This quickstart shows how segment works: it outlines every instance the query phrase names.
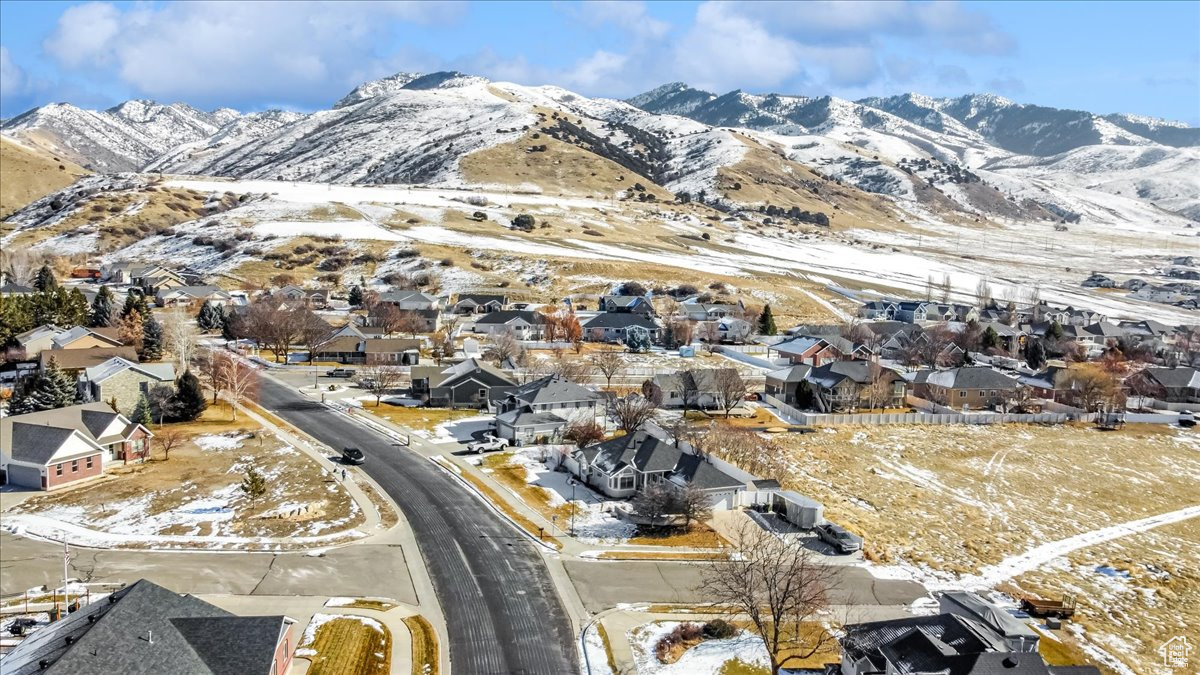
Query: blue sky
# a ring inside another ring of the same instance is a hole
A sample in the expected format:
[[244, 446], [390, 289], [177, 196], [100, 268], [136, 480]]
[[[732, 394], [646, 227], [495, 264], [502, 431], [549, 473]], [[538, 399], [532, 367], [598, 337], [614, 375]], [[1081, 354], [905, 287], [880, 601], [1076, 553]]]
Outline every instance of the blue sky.
[[225, 106], [247, 111], [275, 107], [310, 110], [326, 107], [361, 82], [400, 71], [458, 70], [525, 84], [555, 84], [592, 96], [625, 97], [677, 79], [720, 93], [733, 89], [853, 98], [915, 91], [939, 97], [989, 91], [1023, 102], [1100, 112], [1127, 112], [1200, 123], [1200, 2], [1077, 3], [983, 2], [640, 3], [284, 2], [24, 2], [0, 0], [0, 115], [9, 116], [54, 100], [101, 108], [133, 97], [186, 102], [208, 109]]

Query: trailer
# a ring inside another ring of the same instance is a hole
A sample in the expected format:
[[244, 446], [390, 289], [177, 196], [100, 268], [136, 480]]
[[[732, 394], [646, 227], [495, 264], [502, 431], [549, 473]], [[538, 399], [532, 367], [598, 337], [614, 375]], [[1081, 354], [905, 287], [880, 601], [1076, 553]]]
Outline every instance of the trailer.
[[1072, 617], [1076, 610], [1076, 598], [1072, 595], [1064, 595], [1061, 600], [1045, 600], [1031, 596], [1024, 597], [1021, 601], [1021, 609], [1028, 614], [1035, 617], [1053, 617], [1064, 619]]

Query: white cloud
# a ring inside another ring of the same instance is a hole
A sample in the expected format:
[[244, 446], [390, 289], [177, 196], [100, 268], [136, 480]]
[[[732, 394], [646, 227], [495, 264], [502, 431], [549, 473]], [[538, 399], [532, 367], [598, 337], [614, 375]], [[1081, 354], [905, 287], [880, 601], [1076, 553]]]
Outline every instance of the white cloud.
[[110, 62], [113, 55], [114, 42], [121, 30], [122, 16], [116, 7], [107, 3], [94, 2], [70, 7], [60, 16], [55, 32], [42, 45], [48, 53], [64, 65], [74, 67], [85, 65], [104, 65]]
[[381, 58], [374, 52], [395, 22], [430, 23], [453, 19], [461, 9], [457, 3], [413, 2], [321, 2], [297, 3], [263, 2], [237, 3], [199, 1], [161, 5], [135, 5], [125, 11], [105, 2], [72, 7], [64, 12], [54, 33], [44, 43], [46, 51], [64, 66], [111, 66], [125, 83], [155, 98], [185, 98], [193, 101], [263, 99], [296, 100], [298, 90], [312, 102], [325, 102], [357, 84], [350, 75], [368, 70]]
[[648, 39], [662, 38], [671, 28], [669, 23], [656, 19], [649, 15], [644, 2], [628, 0], [595, 0], [578, 5], [574, 15], [591, 24], [612, 24], [626, 31], [637, 38]]
[[757, 88], [774, 86], [794, 77], [802, 71], [799, 44], [773, 34], [761, 23], [738, 13], [734, 5], [710, 2], [699, 6], [693, 26], [674, 47], [674, 76], [700, 87], [721, 90], [739, 87]]
[[23, 70], [12, 60], [8, 48], [0, 45], [0, 97], [14, 96], [24, 91], [25, 83], [25, 76]]

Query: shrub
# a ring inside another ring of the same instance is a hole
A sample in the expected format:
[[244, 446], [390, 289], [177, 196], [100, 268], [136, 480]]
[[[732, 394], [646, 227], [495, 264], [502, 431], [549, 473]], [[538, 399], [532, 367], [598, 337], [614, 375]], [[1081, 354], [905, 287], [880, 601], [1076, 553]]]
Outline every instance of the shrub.
[[415, 258], [419, 256], [419, 252], [413, 249], [401, 249], [396, 251], [393, 255], [394, 258], [399, 260]]
[[701, 625], [693, 623], [681, 623], [661, 638], [655, 646], [655, 654], [659, 661], [665, 663], [674, 662], [678, 657], [676, 651], [701, 641], [704, 637], [704, 630]]
[[528, 214], [520, 214], [512, 220], [512, 228], [529, 232], [533, 230], [535, 226], [535, 221], [534, 217]]
[[738, 632], [736, 627], [729, 622], [723, 619], [715, 619], [706, 623], [703, 628], [703, 632], [705, 636], [711, 639], [726, 639], [734, 637]]
[[450, 258], [444, 258], [439, 261], [439, 265], [443, 267], [453, 267], [455, 262]]

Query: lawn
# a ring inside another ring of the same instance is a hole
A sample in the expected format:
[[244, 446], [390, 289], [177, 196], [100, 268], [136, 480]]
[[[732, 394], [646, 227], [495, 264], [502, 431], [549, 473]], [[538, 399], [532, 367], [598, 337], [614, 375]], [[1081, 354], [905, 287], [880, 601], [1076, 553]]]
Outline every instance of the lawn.
[[383, 402], [377, 405], [374, 400], [363, 401], [363, 407], [371, 413], [387, 419], [395, 424], [416, 430], [428, 432], [432, 432], [438, 425], [480, 415], [479, 410], [420, 407], [409, 407]]
[[[523, 529], [535, 537], [539, 536], [539, 526], [531, 520], [516, 510], [500, 495], [483, 480], [467, 472], [461, 472], [461, 477], [469, 482], [495, 506]], [[549, 544], [558, 549], [562, 548], [561, 542], [548, 534], [541, 534], [540, 538], [542, 542]]]
[[[66, 491], [37, 495], [10, 510], [10, 515], [34, 514], [79, 525], [98, 532], [99, 539], [79, 544], [139, 547], [154, 544], [156, 536], [180, 537], [167, 542], [172, 546], [207, 547], [221, 545], [203, 537], [285, 537], [326, 535], [351, 530], [365, 518], [344, 487], [308, 456], [243, 415], [233, 423], [227, 403], [211, 406], [197, 421], [151, 427], [162, 438], [172, 432], [181, 434], [181, 442], [166, 455], [156, 441], [152, 443], [152, 460], [114, 468], [109, 474], [114, 478]], [[266, 479], [266, 492], [260, 496], [245, 494], [239, 485], [252, 467]]]
[[597, 557], [601, 559], [612, 560], [684, 560], [709, 561], [726, 558], [726, 554], [701, 552], [691, 552], [683, 551], [679, 552], [663, 551], [631, 551], [614, 550], [601, 552]]
[[310, 675], [371, 675], [391, 672], [391, 646], [392, 638], [387, 628], [373, 619], [355, 616], [336, 616], [317, 614], [313, 618], [309, 628], [305, 632], [303, 642], [297, 650], [297, 655], [308, 659], [311, 663], [307, 671]]
[[673, 529], [662, 531], [641, 531], [635, 536], [629, 539], [626, 543], [631, 545], [695, 548], [701, 548], [706, 549], [719, 547], [725, 544], [725, 540], [713, 529], [702, 523], [694, 523], [687, 530], [681, 531]]
[[437, 638], [436, 633], [428, 620], [418, 614], [402, 620], [410, 630], [412, 646], [412, 675], [436, 675], [439, 671], [439, 659]]

